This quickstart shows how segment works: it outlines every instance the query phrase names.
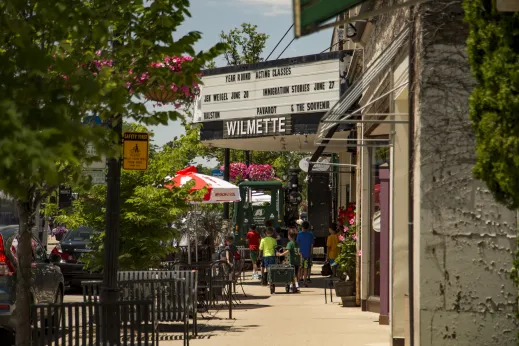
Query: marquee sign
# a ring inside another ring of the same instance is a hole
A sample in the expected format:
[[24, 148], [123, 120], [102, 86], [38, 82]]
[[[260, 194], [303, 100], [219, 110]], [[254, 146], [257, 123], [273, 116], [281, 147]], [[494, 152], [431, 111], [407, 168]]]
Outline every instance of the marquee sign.
[[330, 59], [307, 62], [298, 62], [297, 58], [286, 59], [282, 66], [273, 66], [277, 61], [241, 66], [237, 69], [222, 68], [203, 77], [203, 85], [195, 106], [194, 122], [207, 122], [222, 121], [224, 126], [224, 138], [270, 136], [290, 134], [291, 128], [290, 124], [292, 114], [326, 112], [339, 100], [340, 92], [340, 60], [335, 57]]
[[224, 120], [224, 131], [223, 138], [238, 138], [251, 137], [266, 136], [287, 135], [291, 134], [291, 117], [287, 115], [288, 116], [274, 117], [259, 117], [250, 119], [228, 120]]

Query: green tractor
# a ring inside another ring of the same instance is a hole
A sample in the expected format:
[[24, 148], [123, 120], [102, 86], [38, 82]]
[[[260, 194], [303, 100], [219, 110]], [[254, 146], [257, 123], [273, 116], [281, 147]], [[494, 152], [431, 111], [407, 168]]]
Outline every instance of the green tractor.
[[285, 221], [284, 190], [282, 182], [278, 181], [245, 181], [238, 184], [240, 192], [241, 201], [234, 203], [233, 221], [234, 233], [237, 245], [245, 245], [245, 238], [250, 226], [256, 223], [258, 232], [263, 233], [265, 229], [265, 220], [272, 220], [273, 227], [278, 227], [285, 228]]

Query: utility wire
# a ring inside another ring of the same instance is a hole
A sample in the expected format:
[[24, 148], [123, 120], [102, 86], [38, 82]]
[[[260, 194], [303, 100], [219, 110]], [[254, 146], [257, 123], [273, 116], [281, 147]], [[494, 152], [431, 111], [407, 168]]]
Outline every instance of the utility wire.
[[294, 24], [292, 24], [288, 30], [287, 30], [283, 36], [278, 42], [274, 48], [265, 60], [266, 61], [268, 60], [275, 50], [286, 36], [291, 29], [293, 28]]
[[286, 50], [291, 44], [295, 39], [295, 36], [290, 42], [281, 53], [277, 58], [276, 60], [280, 58]]
[[335, 43], [329, 47], [323, 50], [320, 54], [324, 53], [332, 48], [342, 42], [342, 40], [339, 40], [339, 41]]

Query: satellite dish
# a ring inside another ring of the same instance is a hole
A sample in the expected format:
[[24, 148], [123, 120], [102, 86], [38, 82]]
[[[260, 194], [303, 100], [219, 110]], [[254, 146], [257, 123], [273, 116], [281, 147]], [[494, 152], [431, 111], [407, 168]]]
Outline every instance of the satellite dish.
[[[330, 167], [328, 164], [329, 163], [329, 159], [325, 157], [322, 157], [317, 160], [317, 162], [322, 163], [324, 163], [322, 165], [318, 164], [314, 164], [313, 168], [311, 169], [314, 171], [319, 171], [321, 172], [328, 171]], [[299, 166], [303, 172], [308, 172], [309, 168], [310, 162], [311, 157], [306, 157], [299, 161]]]
[[317, 171], [324, 172], [330, 170], [329, 159], [325, 157], [320, 157], [317, 162], [321, 163], [323, 164], [314, 164], [313, 169], [313, 171]]
[[302, 171], [307, 172], [308, 172], [309, 168], [309, 164], [311, 157], [306, 157], [302, 159], [301, 159], [299, 163], [299, 166]]

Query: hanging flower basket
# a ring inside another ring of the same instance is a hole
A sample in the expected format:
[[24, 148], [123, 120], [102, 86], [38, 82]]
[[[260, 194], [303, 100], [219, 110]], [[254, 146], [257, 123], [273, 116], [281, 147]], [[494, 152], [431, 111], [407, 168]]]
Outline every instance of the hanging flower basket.
[[172, 82], [159, 85], [156, 81], [152, 82], [154, 76], [154, 72], [168, 70], [168, 74], [174, 75], [183, 73], [182, 66], [184, 62], [193, 60], [188, 56], [174, 56], [170, 57], [165, 57], [161, 62], [155, 62], [151, 64], [148, 71], [136, 76], [133, 71], [128, 72], [130, 81], [127, 84], [131, 93], [138, 92], [142, 93], [147, 99], [163, 104], [175, 102], [175, 108], [179, 108], [181, 104], [189, 104], [193, 102], [200, 91], [199, 86], [195, 81], [191, 86], [185, 85], [178, 85]]
[[146, 91], [144, 95], [149, 100], [155, 101], [162, 104], [173, 102], [177, 100], [178, 100], [178, 93], [163, 88], [157, 87], [155, 88], [151, 88]]

